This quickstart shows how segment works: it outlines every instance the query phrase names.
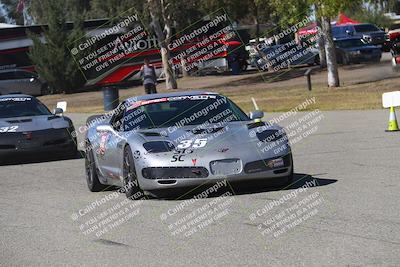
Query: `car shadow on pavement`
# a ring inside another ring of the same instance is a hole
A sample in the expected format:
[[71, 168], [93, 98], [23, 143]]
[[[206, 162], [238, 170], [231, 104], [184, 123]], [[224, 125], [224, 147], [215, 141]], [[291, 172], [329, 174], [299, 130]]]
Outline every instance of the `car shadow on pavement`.
[[[223, 195], [225, 192], [230, 191], [231, 195], [241, 195], [263, 193], [272, 191], [293, 190], [305, 187], [314, 187], [327, 186], [338, 181], [334, 179], [320, 178], [314, 176], [321, 175], [321, 174], [314, 175], [299, 173], [295, 173], [294, 176], [293, 183], [289, 184], [281, 179], [268, 179], [261, 181], [249, 181], [237, 183], [228, 183], [224, 189], [220, 189], [215, 192], [208, 193], [206, 198], [214, 198]], [[184, 200], [198, 197], [204, 192], [212, 188], [214, 184], [205, 184], [194, 189], [177, 190], [165, 192], [153, 192], [158, 198], [166, 200]]]
[[7, 160], [1, 159], [0, 164], [0, 166], [17, 165], [24, 164], [28, 164], [41, 163], [59, 161], [66, 160], [81, 159], [85, 157], [85, 152], [83, 151], [79, 151], [74, 155], [53, 154], [45, 155], [34, 155], [19, 157], [14, 157], [10, 159]]
[[293, 190], [298, 189], [304, 187], [317, 187], [329, 185], [338, 181], [335, 179], [319, 178], [313, 175], [300, 173], [295, 173], [293, 181], [291, 184], [283, 184], [278, 180], [265, 181], [246, 184], [247, 185], [239, 184], [233, 184], [232, 186], [235, 191], [236, 195], [250, 194], [267, 192], [272, 191]]

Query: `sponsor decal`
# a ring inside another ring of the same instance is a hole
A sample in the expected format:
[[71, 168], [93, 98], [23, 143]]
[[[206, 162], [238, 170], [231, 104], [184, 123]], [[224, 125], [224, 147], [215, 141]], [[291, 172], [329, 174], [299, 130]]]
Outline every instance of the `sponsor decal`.
[[12, 132], [16, 132], [16, 130], [20, 127], [18, 126], [12, 126], [8, 127], [0, 127], [0, 133]]
[[193, 96], [179, 96], [175, 97], [163, 98], [147, 100], [140, 100], [133, 103], [132, 104], [131, 106], [127, 108], [127, 111], [137, 108], [141, 106], [157, 103], [167, 102], [172, 101], [193, 100], [199, 100], [216, 99], [217, 96], [215, 95], [195, 95]]
[[136, 150], [133, 154], [134, 159], [139, 159], [140, 155], [140, 151]]
[[184, 149], [191, 148], [195, 149], [205, 147], [207, 143], [207, 139], [205, 138], [200, 139], [191, 140], [191, 139], [186, 140], [182, 140], [177, 146], [178, 149]]
[[161, 99], [144, 100], [140, 100], [133, 103], [132, 104], [131, 106], [127, 108], [127, 111], [134, 109], [138, 107], [150, 104], [165, 102], [169, 101], [168, 100], [167, 98], [159, 98]]
[[99, 148], [97, 151], [98, 154], [102, 156], [105, 154], [107, 147], [107, 145], [106, 145], [111, 135], [111, 134], [107, 132], [104, 132], [102, 133], [101, 134]]
[[173, 154], [171, 162], [180, 162], [184, 161], [186, 155], [191, 154], [194, 152], [193, 150], [189, 149], [176, 149]]
[[198, 159], [192, 159], [192, 162], [194, 166], [196, 166], [197, 160]]
[[203, 100], [212, 99], [216, 99], [216, 95], [195, 95], [193, 96], [184, 96], [170, 97], [169, 96], [168, 101], [174, 101], [191, 100]]
[[12, 97], [14, 98], [0, 98], [0, 102], [14, 101], [19, 102], [29, 101], [33, 99], [29, 97], [14, 97], [16, 98]]

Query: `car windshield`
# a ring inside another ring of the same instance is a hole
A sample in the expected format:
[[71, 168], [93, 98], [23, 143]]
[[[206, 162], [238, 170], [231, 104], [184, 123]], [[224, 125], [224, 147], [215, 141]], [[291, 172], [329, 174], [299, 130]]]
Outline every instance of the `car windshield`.
[[333, 36], [337, 36], [341, 34], [342, 34], [342, 28], [340, 27], [332, 27], [332, 34]]
[[184, 96], [172, 97], [143, 101], [134, 102], [131, 107], [127, 108], [123, 123], [123, 130], [128, 131], [139, 129], [157, 128], [174, 126], [181, 127], [187, 125], [198, 125], [234, 121], [248, 121], [249, 118], [242, 110], [226, 97], [213, 95], [197, 95], [193, 96]]
[[14, 97], [10, 98], [0, 98], [0, 118], [8, 118], [28, 116], [51, 115], [51, 113], [44, 104], [37, 100], [31, 97]]
[[347, 48], [356, 47], [365, 46], [366, 44], [360, 39], [351, 39], [347, 40], [344, 40], [336, 41], [336, 46], [343, 48]]
[[354, 27], [357, 33], [358, 32], [362, 33], [369, 32], [379, 31], [381, 30], [374, 25], [370, 24], [363, 24], [361, 25], [354, 25]]

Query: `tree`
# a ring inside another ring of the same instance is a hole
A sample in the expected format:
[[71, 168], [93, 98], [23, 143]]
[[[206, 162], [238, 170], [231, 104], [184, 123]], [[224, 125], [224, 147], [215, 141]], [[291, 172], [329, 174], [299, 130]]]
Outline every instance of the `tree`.
[[149, 8], [151, 19], [151, 25], [156, 35], [160, 49], [162, 60], [163, 70], [165, 75], [166, 81], [166, 89], [177, 89], [177, 82], [169, 62], [170, 58], [170, 52], [168, 46], [170, 43], [172, 35], [172, 11], [170, 7], [172, 5], [166, 0], [148, 0]]
[[[323, 37], [321, 35], [321, 37], [317, 39], [317, 41], [319, 53], [320, 68], [325, 68], [327, 65], [326, 55], [325, 46], [325, 42]], [[316, 24], [318, 28], [318, 29], [322, 29], [321, 18], [317, 16], [316, 17]], [[318, 13], [318, 6], [316, 5], [314, 5], [315, 13]]]
[[70, 93], [82, 87], [86, 81], [79, 68], [72, 56], [68, 44], [80, 38], [84, 38], [85, 34], [82, 28], [82, 19], [76, 16], [73, 31], [68, 31], [66, 24], [67, 16], [65, 3], [55, 0], [41, 0], [42, 11], [46, 16], [47, 27], [43, 27], [43, 42], [39, 36], [29, 33], [29, 35], [33, 41], [33, 45], [30, 49], [29, 56], [35, 65], [35, 68], [39, 75], [44, 78], [52, 89], [52, 92], [59, 93], [63, 92]]
[[340, 82], [334, 42], [333, 41], [331, 26], [331, 18], [337, 16], [339, 12], [344, 10], [344, 9], [356, 4], [359, 3], [359, 0], [350, 1], [334, 0], [319, 0], [315, 1], [309, 1], [319, 7], [317, 11], [317, 17], [321, 17], [322, 34], [325, 44], [326, 61], [328, 74], [328, 87], [340, 87]]
[[145, 17], [144, 14], [145, 5], [143, 5], [143, 1], [139, 0], [90, 0], [90, 9], [88, 13], [88, 18], [96, 18], [94, 19], [100, 18], [105, 19], [103, 18], [116, 19], [126, 16], [127, 11], [133, 9], [138, 12], [141, 17]]
[[359, 6], [355, 6], [351, 8], [347, 9], [345, 13], [349, 14], [353, 14], [351, 16], [351, 18], [364, 23], [371, 23], [376, 25], [380, 27], [381, 28], [389, 28], [391, 25], [393, 23], [389, 17], [385, 16], [385, 11], [374, 5], [370, 5], [368, 6], [360, 4]]
[[331, 26], [331, 21], [330, 17], [324, 16], [321, 17], [322, 35], [324, 39], [324, 40], [326, 60], [328, 75], [328, 86], [331, 87], [340, 87], [340, 80], [338, 71], [338, 67], [335, 47], [331, 31], [332, 31]]

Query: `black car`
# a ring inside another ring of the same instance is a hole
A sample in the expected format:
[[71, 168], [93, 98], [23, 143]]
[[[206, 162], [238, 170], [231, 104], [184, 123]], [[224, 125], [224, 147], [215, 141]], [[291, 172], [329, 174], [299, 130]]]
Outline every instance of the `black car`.
[[354, 24], [348, 25], [332, 26], [332, 34], [334, 38], [339, 39], [353, 37], [357, 38], [362, 39], [367, 43], [373, 45], [380, 45], [383, 50], [387, 50], [386, 39], [385, 32], [372, 24], [365, 23], [361, 24]]
[[62, 156], [74, 156], [77, 152], [77, 146], [74, 127], [71, 119], [62, 115], [63, 110], [59, 108], [55, 109], [53, 114], [46, 106], [33, 96], [20, 94], [0, 95], [0, 163], [6, 162], [10, 159], [30, 157], [34, 158], [43, 155], [58, 154]]
[[367, 43], [363, 40], [358, 38], [346, 38], [342, 39], [338, 39], [334, 41], [336, 49], [336, 54], [338, 63], [341, 63], [345, 65], [352, 63], [369, 62], [379, 62], [382, 56], [382, 52], [379, 46], [372, 45]]
[[35, 73], [21, 69], [7, 69], [5, 70], [0, 70], [0, 94], [9, 94], [13, 92], [19, 92], [30, 95], [34, 96], [38, 96], [43, 95], [48, 93], [49, 87], [47, 83]]

